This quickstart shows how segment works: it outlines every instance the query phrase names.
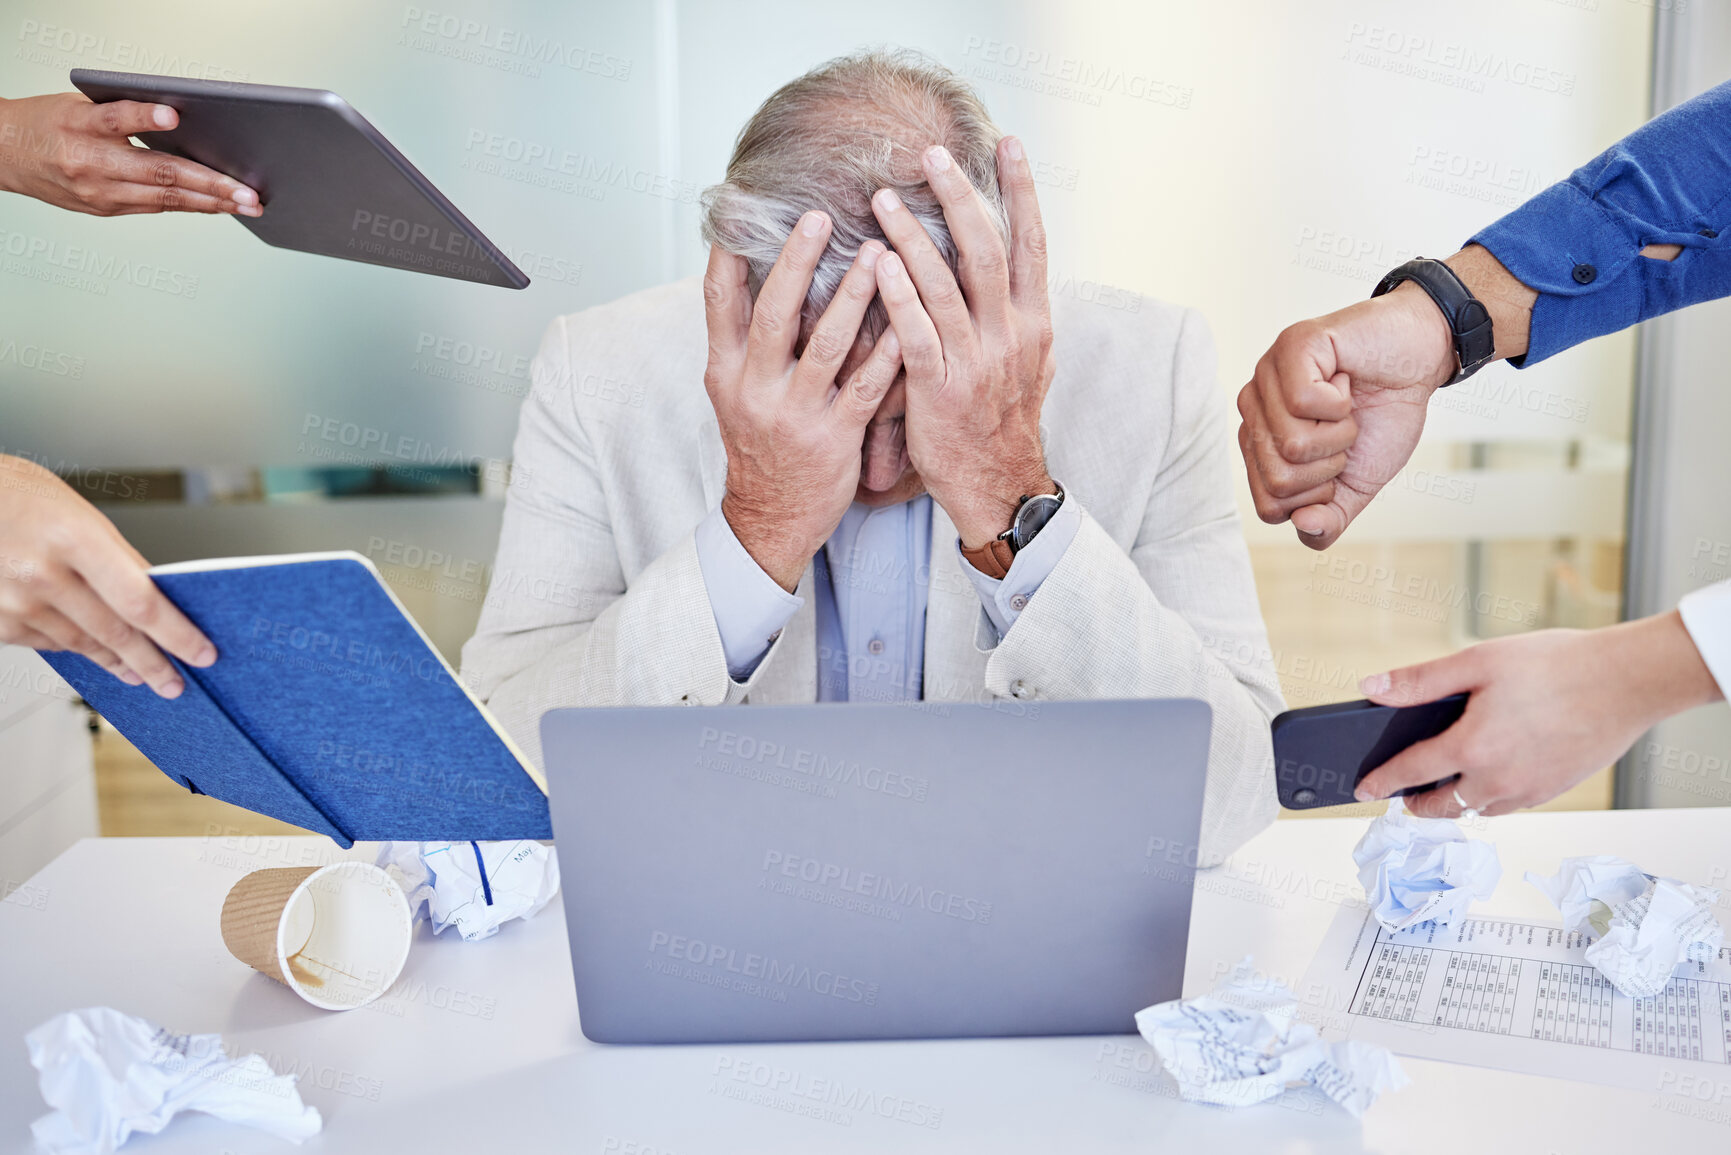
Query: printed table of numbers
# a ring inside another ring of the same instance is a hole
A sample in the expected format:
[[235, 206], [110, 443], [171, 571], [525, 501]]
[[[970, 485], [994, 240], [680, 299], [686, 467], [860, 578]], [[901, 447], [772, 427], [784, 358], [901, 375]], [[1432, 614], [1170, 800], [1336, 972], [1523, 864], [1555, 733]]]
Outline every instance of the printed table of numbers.
[[1681, 967], [1663, 991], [1651, 998], [1633, 999], [1620, 994], [1583, 956], [1593, 938], [1546, 924], [1480, 918], [1441, 928], [1430, 924], [1391, 933], [1366, 920], [1354, 927], [1345, 915], [1331, 941], [1356, 932], [1339, 978], [1351, 984], [1344, 1017], [1336, 1016], [1350, 1038], [1373, 1038], [1406, 1053], [1453, 1057], [1456, 1052], [1504, 1048], [1502, 1043], [1448, 1044], [1446, 1038], [1489, 1037], [1605, 1052], [1664, 1057], [1721, 1065], [1731, 1064], [1731, 950], [1708, 962]]

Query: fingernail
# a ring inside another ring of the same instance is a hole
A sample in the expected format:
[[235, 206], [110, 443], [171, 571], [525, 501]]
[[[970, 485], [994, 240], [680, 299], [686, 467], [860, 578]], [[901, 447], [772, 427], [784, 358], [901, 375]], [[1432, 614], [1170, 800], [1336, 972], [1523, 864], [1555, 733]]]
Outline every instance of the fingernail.
[[1376, 795], [1367, 789], [1361, 787], [1355, 790], [1355, 799], [1361, 803], [1365, 803], [1377, 801]]
[[117, 675], [122, 681], [128, 685], [135, 686], [141, 685], [143, 681], [141, 677], [129, 668], [118, 671]]
[[884, 339], [884, 348], [886, 355], [891, 356], [899, 355], [900, 349], [899, 340], [893, 330], [886, 332]]
[[172, 108], [162, 105], [157, 105], [153, 111], [152, 118], [155, 124], [162, 128], [172, 128], [176, 123], [176, 114]]
[[1360, 681], [1360, 691], [1367, 696], [1374, 696], [1387, 693], [1391, 684], [1390, 675], [1386, 672], [1368, 676]]
[[803, 236], [810, 237], [815, 237], [820, 234], [824, 226], [825, 220], [824, 213], [813, 211], [805, 214], [801, 217], [799, 228]]
[[1302, 526], [1299, 526], [1300, 531], [1310, 536], [1321, 536], [1324, 532], [1323, 528], [1307, 529]]
[[216, 660], [217, 654], [215, 647], [208, 643], [199, 650], [192, 659], [192, 664], [201, 667], [209, 666]]
[[946, 171], [950, 166], [951, 162], [950, 155], [942, 145], [932, 147], [925, 152], [925, 159], [928, 166], [934, 172]]
[[256, 205], [260, 202], [257, 193], [253, 190], [244, 186], [235, 189], [231, 195], [235, 202], [242, 205]]
[[262, 216], [262, 207], [258, 206], [240, 206], [237, 210], [240, 215], [245, 215], [251, 217], [258, 217]]
[[858, 259], [862, 267], [868, 270], [874, 269], [884, 250], [874, 243], [869, 242], [859, 250]]
[[900, 198], [892, 189], [880, 189], [874, 196], [873, 201], [875, 207], [881, 212], [890, 213], [897, 211], [901, 206]]
[[1008, 159], [1019, 161], [1023, 159], [1024, 154], [1022, 142], [1016, 136], [1005, 137], [1004, 150], [1005, 155]]
[[899, 278], [902, 272], [901, 262], [894, 253], [885, 253], [878, 263], [878, 270], [883, 276], [894, 279]]
[[171, 699], [179, 697], [184, 689], [184, 684], [181, 680], [177, 679], [164, 685], [159, 692], [161, 697]]

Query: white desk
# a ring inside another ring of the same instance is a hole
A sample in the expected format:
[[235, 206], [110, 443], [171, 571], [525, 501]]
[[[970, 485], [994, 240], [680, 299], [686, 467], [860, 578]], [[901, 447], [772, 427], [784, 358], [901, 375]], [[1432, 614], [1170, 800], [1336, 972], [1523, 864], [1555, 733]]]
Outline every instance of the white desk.
[[[863, 1151], [1342, 1151], [1575, 1153], [1635, 1149], [1689, 1155], [1731, 1149], [1731, 1069], [1717, 1105], [1645, 1093], [1407, 1059], [1414, 1085], [1379, 1102], [1361, 1124], [1311, 1091], [1290, 1092], [1275, 1103], [1235, 1112], [1179, 1102], [1139, 1038], [640, 1048], [592, 1046], [580, 1034], [559, 904], [479, 945], [420, 933], [401, 980], [382, 1005], [345, 1013], [320, 1012], [229, 957], [220, 939], [217, 916], [225, 890], [247, 870], [335, 859], [339, 853], [324, 839], [87, 839], [59, 858], [0, 909], [0, 1151], [29, 1149], [27, 1122], [44, 1111], [20, 1037], [60, 1010], [106, 1004], [182, 1031], [221, 1032], [233, 1052], [262, 1051], [277, 1069], [302, 1069], [303, 1098], [324, 1112], [325, 1129], [306, 1152], [537, 1151], [672, 1153]], [[1300, 981], [1340, 901], [1358, 897], [1349, 854], [1363, 820], [1279, 822], [1226, 866], [1201, 876], [1185, 991], [1197, 994], [1246, 952], [1269, 974]], [[1536, 916], [1552, 913], [1521, 875], [1575, 853], [1616, 852], [1658, 873], [1723, 884], [1731, 857], [1731, 810], [1516, 815], [1482, 824], [1501, 852], [1505, 880], [1483, 913]], [[127, 1152], [289, 1152], [280, 1140], [189, 1114], [159, 1136], [134, 1139]], [[787, 1093], [766, 1103], [754, 1082], [835, 1080], [877, 1107], [839, 1111]]]

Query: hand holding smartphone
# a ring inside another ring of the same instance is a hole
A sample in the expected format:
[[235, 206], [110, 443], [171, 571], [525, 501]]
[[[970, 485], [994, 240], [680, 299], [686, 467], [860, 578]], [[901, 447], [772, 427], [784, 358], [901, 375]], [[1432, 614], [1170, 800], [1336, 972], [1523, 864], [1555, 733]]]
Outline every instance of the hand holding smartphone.
[[[1469, 695], [1462, 693], [1411, 707], [1382, 706], [1363, 700], [1290, 710], [1277, 716], [1272, 726], [1279, 803], [1287, 809], [1302, 810], [1354, 803], [1356, 785], [1367, 775], [1406, 748], [1443, 732], [1462, 716]], [[1439, 784], [1434, 783], [1399, 791], [1402, 796], [1424, 792]]]

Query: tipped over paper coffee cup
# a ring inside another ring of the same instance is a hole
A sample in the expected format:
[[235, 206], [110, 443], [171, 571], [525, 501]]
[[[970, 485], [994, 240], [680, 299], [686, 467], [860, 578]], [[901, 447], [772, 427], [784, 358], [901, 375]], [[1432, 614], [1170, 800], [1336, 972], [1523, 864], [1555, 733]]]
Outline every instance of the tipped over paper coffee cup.
[[375, 1000], [394, 983], [406, 959], [414, 930], [406, 898], [398, 884], [381, 868], [361, 861], [345, 861], [322, 867], [267, 869], [247, 874], [227, 893], [220, 923], [225, 944], [237, 959], [284, 984], [314, 1006], [334, 1010], [354, 1009]]

